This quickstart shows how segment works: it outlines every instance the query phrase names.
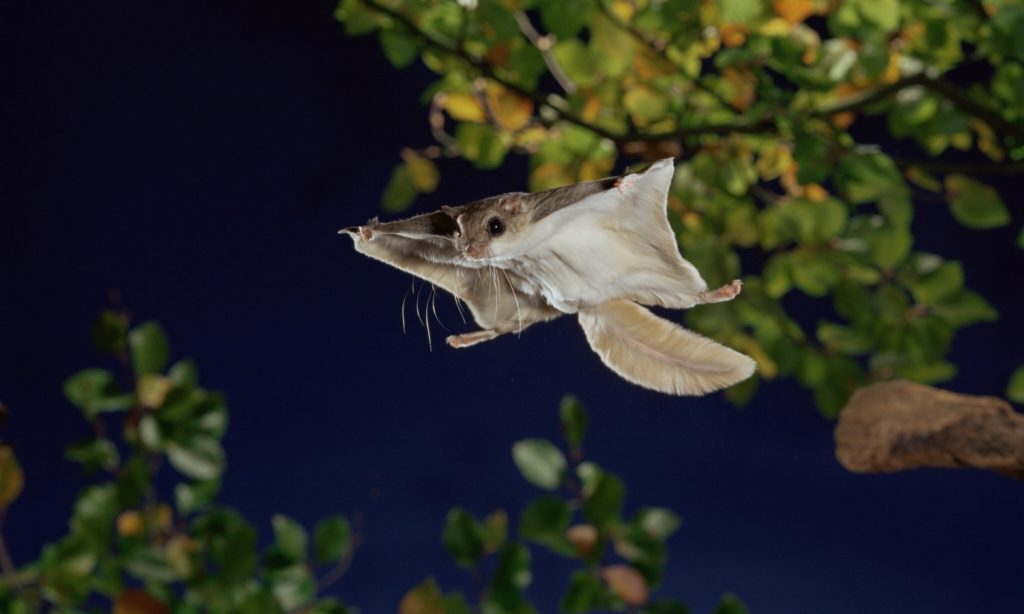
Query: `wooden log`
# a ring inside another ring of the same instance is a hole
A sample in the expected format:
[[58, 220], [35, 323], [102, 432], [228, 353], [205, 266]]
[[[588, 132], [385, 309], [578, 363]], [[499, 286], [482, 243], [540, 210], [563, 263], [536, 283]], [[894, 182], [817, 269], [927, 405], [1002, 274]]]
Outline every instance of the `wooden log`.
[[959, 394], [903, 380], [876, 383], [857, 390], [842, 411], [835, 429], [836, 457], [847, 470], [859, 473], [893, 472], [922, 467], [971, 467], [994, 470], [1024, 480], [1024, 416], [1014, 411], [1010, 404], [1000, 398]]

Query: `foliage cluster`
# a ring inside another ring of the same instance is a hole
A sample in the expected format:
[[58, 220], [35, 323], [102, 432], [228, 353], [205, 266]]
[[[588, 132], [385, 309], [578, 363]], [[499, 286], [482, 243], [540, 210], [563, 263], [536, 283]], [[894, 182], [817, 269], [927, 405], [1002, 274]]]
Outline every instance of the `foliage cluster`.
[[[933, 384], [953, 378], [957, 368], [945, 359], [957, 329], [998, 318], [995, 308], [966, 285], [960, 262], [914, 249], [913, 223], [917, 209], [945, 202], [951, 215], [968, 229], [985, 230], [1008, 225], [1012, 218], [998, 192], [975, 177], [981, 175], [1024, 171], [1024, 51], [1019, 31], [1024, 24], [1024, 7], [1014, 0], [940, 0], [933, 2], [886, 0], [342, 0], [336, 13], [350, 35], [377, 33], [383, 52], [397, 68], [420, 60], [439, 77], [422, 95], [437, 144], [405, 151], [382, 196], [385, 211], [402, 211], [419, 193], [435, 191], [440, 179], [435, 158], [459, 156], [486, 170], [501, 165], [509, 152], [530, 156], [529, 188], [539, 190], [606, 176], [623, 163], [676, 156], [678, 163], [668, 211], [684, 255], [699, 268], [713, 288], [743, 274], [744, 293], [729, 305], [690, 310], [687, 324], [755, 357], [760, 380], [791, 376], [810, 389], [822, 413], [834, 417], [854, 388], [896, 376]], [[813, 312], [831, 315], [809, 325], [794, 318], [794, 303], [821, 301]], [[748, 403], [760, 381], [755, 378], [726, 392], [738, 404]], [[760, 275], [741, 270], [741, 261], [755, 264]]]
[[[324, 518], [310, 530], [282, 513], [272, 517], [273, 542], [261, 549], [256, 528], [241, 513], [217, 502], [226, 457], [221, 445], [229, 417], [223, 396], [199, 386], [196, 366], [188, 359], [169, 365], [170, 349], [162, 327], [150, 321], [131, 328], [124, 313], [104, 312], [94, 328], [94, 342], [121, 362], [124, 382], [111, 370], [90, 367], [66, 380], [63, 393], [91, 426], [94, 436], [67, 449], [67, 457], [98, 478], [77, 495], [66, 536], [44, 547], [38, 559], [18, 567], [11, 561], [0, 529], [0, 611], [21, 614], [46, 611], [129, 614], [258, 613], [342, 614], [356, 611], [324, 593], [345, 574], [362, 539], [359, 527], [340, 514]], [[489, 569], [490, 578], [472, 605], [457, 591], [444, 596], [432, 578], [409, 591], [399, 602], [399, 614], [523, 614], [536, 611], [524, 595], [532, 580], [530, 545], [543, 547], [575, 563], [560, 605], [564, 612], [623, 611], [650, 614], [685, 614], [688, 610], [676, 599], [650, 597], [660, 583], [667, 560], [666, 539], [679, 528], [680, 519], [668, 508], [646, 507], [625, 518], [625, 486], [621, 478], [582, 458], [582, 445], [589, 418], [575, 397], [565, 397], [559, 410], [569, 456], [548, 440], [528, 439], [514, 444], [511, 457], [526, 480], [549, 493], [528, 502], [519, 519], [518, 539], [509, 538], [509, 515], [500, 508], [481, 520], [458, 506], [449, 511], [440, 540], [457, 564], [479, 574]], [[0, 443], [0, 521], [23, 489], [24, 475], [11, 447]], [[734, 596], [724, 596], [715, 614], [745, 614], [745, 607]]]

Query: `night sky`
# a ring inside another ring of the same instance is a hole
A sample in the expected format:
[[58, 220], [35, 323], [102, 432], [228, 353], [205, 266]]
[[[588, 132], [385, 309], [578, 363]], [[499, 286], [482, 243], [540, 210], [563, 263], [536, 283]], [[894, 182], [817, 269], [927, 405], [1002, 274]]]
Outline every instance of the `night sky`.
[[[369, 491], [379, 486], [380, 498], [368, 509], [364, 543], [351, 570], [332, 592], [369, 613], [394, 611], [405, 590], [434, 574], [445, 589], [473, 587], [445, 554], [438, 535], [447, 509], [458, 503], [479, 516], [503, 506], [514, 516], [536, 491], [517, 476], [509, 447], [523, 436], [558, 438], [557, 403], [565, 392], [577, 393], [592, 413], [587, 455], [625, 479], [629, 512], [643, 505], [668, 506], [683, 516], [661, 593], [680, 597], [697, 612], [709, 612], [721, 593], [734, 590], [756, 613], [1024, 612], [1024, 486], [1000, 475], [975, 471], [920, 471], [884, 476], [850, 475], [833, 460], [832, 425], [815, 412], [808, 392], [789, 382], [772, 382], [742, 411], [720, 398], [672, 398], [631, 386], [603, 367], [571, 317], [459, 352], [445, 347], [436, 324], [433, 351], [409, 306], [407, 334], [402, 333], [400, 307], [411, 278], [358, 254], [336, 230], [377, 215], [379, 197], [402, 146], [431, 144], [420, 94], [432, 77], [422, 66], [399, 73], [385, 61], [374, 38], [348, 39], [332, 17], [333, 3], [153, 1], [147, 2], [22, 2], [2, 7], [5, 161], [0, 172], [0, 398], [13, 413], [0, 435], [14, 446], [28, 477], [23, 497], [9, 510], [6, 530], [15, 562], [24, 563], [63, 534], [75, 493], [86, 483], [77, 466], [63, 459], [62, 448], [89, 433], [60, 390], [65, 377], [86, 366], [109, 366], [90, 344], [89, 325], [115, 294], [136, 320], [158, 319], [169, 333], [174, 357], [195, 357], [203, 386], [225, 392], [231, 413], [223, 501], [242, 510], [268, 540], [271, 514], [284, 511], [309, 526], [324, 515], [363, 508]], [[1020, 277], [1024, 252], [1012, 246], [1022, 220], [1015, 179], [998, 184], [1014, 215], [1011, 228], [983, 232], [960, 229], [942, 204], [924, 203], [916, 211], [917, 248], [964, 260], [967, 283], [995, 303], [1004, 319], [960, 332], [951, 356], [961, 373], [945, 387], [962, 392], [1002, 395], [1013, 367], [1024, 362]], [[512, 157], [499, 171], [477, 171], [461, 161], [443, 162], [440, 190], [417, 203], [417, 212], [525, 187], [526, 160]], [[561, 559], [536, 549], [532, 598], [542, 612], [553, 612], [569, 571]], [[456, 332], [468, 331], [448, 298], [438, 301], [440, 316]]]

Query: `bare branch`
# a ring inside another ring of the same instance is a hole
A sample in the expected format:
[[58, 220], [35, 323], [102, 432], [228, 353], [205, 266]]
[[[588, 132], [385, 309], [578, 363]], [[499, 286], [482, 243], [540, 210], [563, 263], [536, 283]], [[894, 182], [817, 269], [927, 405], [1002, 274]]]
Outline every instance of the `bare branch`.
[[518, 11], [513, 14], [522, 33], [540, 52], [551, 74], [567, 94], [572, 95], [577, 91], [577, 87], [559, 63], [553, 52], [553, 47], [556, 41], [553, 34], [540, 35], [531, 23], [527, 14], [523, 11]]
[[963, 90], [940, 76], [928, 79], [923, 83], [926, 87], [948, 99], [961, 110], [980, 119], [989, 125], [995, 132], [1012, 136], [1020, 143], [1024, 144], [1024, 126], [1006, 120], [998, 111], [980, 103], [972, 98]]

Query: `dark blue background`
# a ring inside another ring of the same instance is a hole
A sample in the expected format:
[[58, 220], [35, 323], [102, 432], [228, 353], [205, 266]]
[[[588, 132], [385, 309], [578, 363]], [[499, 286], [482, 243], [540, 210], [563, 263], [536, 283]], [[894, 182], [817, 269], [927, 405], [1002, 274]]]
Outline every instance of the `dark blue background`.
[[[786, 381], [765, 385], [752, 405], [740, 411], [719, 398], [676, 399], [632, 387], [603, 368], [570, 317], [461, 352], [443, 346], [437, 326], [433, 352], [409, 307], [409, 333], [402, 335], [399, 308], [410, 278], [357, 254], [335, 230], [375, 215], [380, 193], [402, 146], [430, 144], [420, 93], [431, 78], [422, 67], [399, 73], [385, 62], [373, 38], [347, 39], [331, 17], [332, 3], [181, 2], [24, 2], [4, 7], [4, 190], [0, 227], [0, 394], [13, 413], [2, 435], [15, 446], [28, 476], [24, 497], [10, 509], [6, 531], [17, 563], [34, 558], [44, 542], [60, 537], [76, 491], [83, 484], [78, 467], [62, 459], [62, 448], [87, 430], [59, 390], [66, 375], [101, 361], [88, 340], [89, 325], [115, 289], [137, 319], [159, 318], [170, 335], [175, 355], [197, 359], [203, 385], [226, 392], [231, 411], [224, 499], [255, 521], [266, 539], [271, 514], [285, 511], [308, 525], [327, 513], [359, 509], [375, 484], [382, 494], [366, 516], [366, 539], [350, 572], [334, 590], [369, 613], [393, 611], [405, 589], [434, 573], [445, 588], [472, 588], [443, 552], [438, 536], [447, 508], [458, 503], [481, 515], [500, 505], [515, 514], [534, 491], [516, 475], [508, 449], [525, 436], [557, 437], [556, 405], [564, 391], [577, 392], [592, 412], [592, 459], [622, 474], [629, 487], [629, 508], [662, 504], [680, 512], [685, 524], [673, 540], [665, 590], [706, 613], [724, 590], [734, 590], [759, 613], [1024, 612], [1024, 486], [995, 474], [967, 471], [921, 471], [889, 476], [856, 476], [843, 471], [834, 460], [830, 424], [816, 415], [807, 392]], [[949, 389], [1001, 395], [1013, 366], [1024, 361], [1019, 284], [1023, 253], [1011, 246], [1022, 217], [1016, 210], [1014, 228], [983, 233], [960, 229], [941, 204], [924, 203], [917, 211], [918, 248], [966, 260], [967, 282], [1001, 308], [1002, 323], [980, 325], [956, 337], [952, 357], [962, 370]], [[480, 172], [456, 161], [443, 163], [440, 191], [418, 203], [422, 210], [525, 187], [525, 161], [512, 158], [500, 171]], [[567, 573], [561, 560], [540, 551], [531, 594], [543, 612], [553, 612]], [[440, 311], [450, 328], [466, 331], [446, 296]], [[1011, 207], [1017, 207], [1016, 181], [998, 184]]]

